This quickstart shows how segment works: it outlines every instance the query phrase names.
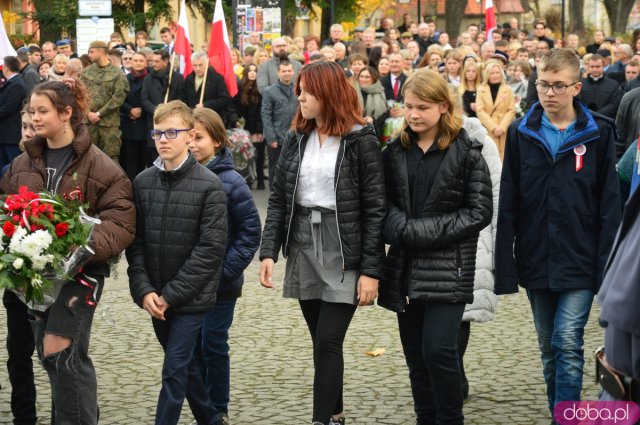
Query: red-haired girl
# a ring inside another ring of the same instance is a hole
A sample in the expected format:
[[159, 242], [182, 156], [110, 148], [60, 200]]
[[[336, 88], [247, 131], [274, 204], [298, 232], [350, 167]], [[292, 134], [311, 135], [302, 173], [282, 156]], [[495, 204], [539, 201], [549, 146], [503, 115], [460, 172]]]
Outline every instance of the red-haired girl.
[[343, 363], [342, 344], [357, 305], [372, 305], [376, 297], [384, 259], [382, 229], [386, 208], [382, 160], [376, 136], [372, 128], [363, 126], [362, 110], [355, 91], [340, 66], [332, 62], [318, 62], [302, 68], [295, 89], [301, 103], [292, 123], [293, 130], [286, 139], [277, 165], [262, 239], [260, 281], [264, 287], [273, 288], [272, 276], [279, 249], [287, 260], [284, 284], [284, 297], [298, 299], [313, 341], [315, 373], [314, 379], [313, 424], [344, 424], [342, 396], [343, 382]]

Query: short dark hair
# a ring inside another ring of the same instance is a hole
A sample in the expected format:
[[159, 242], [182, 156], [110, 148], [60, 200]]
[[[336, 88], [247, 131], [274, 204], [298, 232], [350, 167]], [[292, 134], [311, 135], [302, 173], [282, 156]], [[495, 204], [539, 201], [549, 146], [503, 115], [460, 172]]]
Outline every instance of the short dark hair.
[[170, 58], [170, 56], [166, 49], [161, 49], [163, 48], [155, 50], [153, 52], [154, 55], [158, 55], [162, 57], [160, 58], [163, 60], [169, 60]]
[[160, 33], [162, 33], [160, 34], [170, 32], [170, 29], [168, 27], [164, 27], [160, 29]]
[[29, 53], [32, 54], [38, 52], [40, 52], [41, 54], [42, 51], [40, 47], [35, 45], [30, 45], [29, 48]]
[[286, 59], [283, 59], [279, 61], [278, 66], [278, 72], [282, 66], [291, 66], [293, 65], [290, 61]]
[[540, 20], [539, 20], [534, 23], [534, 30], [538, 25], [542, 25], [546, 30], [546, 23], [544, 21]]
[[8, 69], [10, 71], [14, 73], [16, 73], [20, 71], [20, 64], [18, 58], [15, 56], [5, 56], [4, 59], [4, 67]]
[[107, 52], [107, 54], [111, 56], [115, 56], [122, 57], [123, 53], [120, 49], [115, 49], [109, 49]]

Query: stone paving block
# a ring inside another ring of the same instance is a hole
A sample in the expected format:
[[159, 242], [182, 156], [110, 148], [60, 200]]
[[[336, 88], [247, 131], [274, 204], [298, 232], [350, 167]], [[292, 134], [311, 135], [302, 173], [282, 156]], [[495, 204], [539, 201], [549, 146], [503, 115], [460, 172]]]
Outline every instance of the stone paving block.
[[[276, 265], [274, 279], [278, 287], [275, 291], [264, 289], [258, 283], [259, 262], [255, 258], [245, 274], [243, 296], [237, 303], [235, 320], [230, 332], [231, 356], [232, 360], [230, 418], [233, 425], [277, 425], [310, 423], [313, 364], [308, 330], [296, 301], [282, 298], [281, 293], [285, 261], [281, 259]], [[473, 323], [465, 361], [471, 394], [464, 406], [467, 425], [548, 425], [550, 418], [546, 406], [546, 396], [535, 332], [526, 295], [521, 293], [499, 298], [495, 321], [482, 324]], [[96, 366], [102, 415], [100, 425], [152, 424], [160, 386], [162, 351], [155, 338], [148, 315], [134, 304], [130, 297], [124, 259], [118, 269], [117, 277], [108, 280], [95, 317], [90, 352]], [[357, 309], [345, 341], [345, 409], [351, 425], [388, 424], [408, 425], [415, 422], [407, 369], [398, 335], [396, 315], [377, 306]], [[594, 304], [585, 335], [585, 372], [583, 399], [597, 399], [598, 390], [593, 381], [593, 351], [602, 344], [603, 334], [597, 324], [598, 308]], [[11, 415], [9, 406], [10, 388], [6, 372], [5, 309], [0, 307], [0, 378], [3, 388], [0, 392], [0, 425], [11, 425]], [[49, 389], [46, 375], [34, 357], [40, 424], [49, 423]], [[266, 191], [254, 192], [263, 221], [266, 209]], [[186, 403], [179, 423], [190, 425], [193, 419]], [[386, 353], [375, 359], [363, 353], [373, 348], [386, 348]]]

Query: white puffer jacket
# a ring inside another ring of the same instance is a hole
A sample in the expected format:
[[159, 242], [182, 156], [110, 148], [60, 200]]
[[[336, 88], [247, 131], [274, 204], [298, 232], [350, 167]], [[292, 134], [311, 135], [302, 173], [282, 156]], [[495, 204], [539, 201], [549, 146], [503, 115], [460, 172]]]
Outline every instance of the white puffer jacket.
[[494, 249], [496, 234], [499, 195], [502, 164], [496, 144], [489, 136], [487, 131], [477, 118], [471, 118], [464, 116], [463, 126], [471, 138], [483, 143], [482, 153], [490, 172], [493, 194], [493, 215], [491, 223], [481, 231], [478, 243], [476, 259], [476, 268], [474, 286], [474, 303], [466, 305], [462, 321], [486, 322], [492, 320], [494, 316], [497, 300], [494, 290]]

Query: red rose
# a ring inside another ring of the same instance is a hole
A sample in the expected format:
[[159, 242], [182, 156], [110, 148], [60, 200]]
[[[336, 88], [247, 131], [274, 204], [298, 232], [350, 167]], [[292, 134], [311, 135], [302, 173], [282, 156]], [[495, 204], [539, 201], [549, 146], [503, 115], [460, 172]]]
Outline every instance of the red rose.
[[61, 222], [61, 223], [56, 224], [55, 228], [55, 232], [58, 237], [62, 237], [63, 236], [67, 233], [69, 225], [69, 224], [65, 222]]
[[10, 221], [6, 221], [2, 226], [4, 234], [6, 237], [11, 238], [13, 235], [16, 229], [15, 225]]

